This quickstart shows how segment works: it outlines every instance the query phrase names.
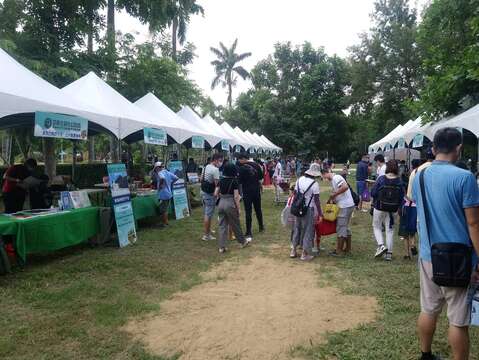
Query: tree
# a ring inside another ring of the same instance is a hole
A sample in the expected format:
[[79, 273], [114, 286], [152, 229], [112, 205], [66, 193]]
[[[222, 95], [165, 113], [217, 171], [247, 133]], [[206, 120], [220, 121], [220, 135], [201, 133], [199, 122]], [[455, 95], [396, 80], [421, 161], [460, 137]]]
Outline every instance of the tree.
[[236, 85], [237, 81], [236, 74], [245, 79], [249, 78], [249, 73], [241, 66], [237, 64], [252, 55], [250, 52], [239, 54], [235, 53], [238, 41], [238, 40], [237, 38], [229, 49], [220, 41], [220, 49], [212, 47], [209, 49], [216, 55], [217, 59], [211, 62], [214, 67], [216, 75], [212, 83], [212, 89], [216, 88], [220, 83], [223, 87], [227, 87], [228, 97], [227, 102], [230, 109], [232, 105], [232, 88]]
[[479, 0], [439, 0], [431, 3], [424, 13], [423, 20], [419, 28], [418, 43], [422, 56], [423, 61], [422, 65], [425, 72], [425, 85], [421, 92], [421, 109], [433, 119], [446, 115], [454, 114], [479, 102], [479, 48], [477, 40], [479, 35], [479, 14], [477, 10], [479, 6]]
[[191, 15], [204, 14], [204, 10], [203, 7], [196, 3], [196, 0], [168, 0], [167, 11], [169, 20], [168, 22], [171, 27], [172, 41], [172, 57], [175, 62], [177, 61], [177, 42], [181, 45], [185, 44], [186, 38], [187, 28]]

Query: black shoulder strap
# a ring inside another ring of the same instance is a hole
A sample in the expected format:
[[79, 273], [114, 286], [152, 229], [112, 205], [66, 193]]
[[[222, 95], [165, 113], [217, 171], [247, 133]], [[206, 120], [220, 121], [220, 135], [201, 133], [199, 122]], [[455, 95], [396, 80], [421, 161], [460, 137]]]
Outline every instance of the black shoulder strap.
[[431, 243], [431, 238], [429, 230], [430, 221], [429, 216], [429, 210], [427, 201], [427, 197], [425, 192], [424, 177], [426, 170], [427, 169], [425, 169], [420, 172], [419, 177], [420, 186], [422, 202], [423, 204], [423, 208], [425, 220], [425, 226], [430, 247], [432, 246]]
[[[309, 191], [316, 182], [316, 180], [313, 180], [312, 182], [304, 193], [305, 194]], [[308, 207], [309, 207], [313, 199], [314, 195], [315, 194], [311, 194], [310, 201], [309, 199]]]

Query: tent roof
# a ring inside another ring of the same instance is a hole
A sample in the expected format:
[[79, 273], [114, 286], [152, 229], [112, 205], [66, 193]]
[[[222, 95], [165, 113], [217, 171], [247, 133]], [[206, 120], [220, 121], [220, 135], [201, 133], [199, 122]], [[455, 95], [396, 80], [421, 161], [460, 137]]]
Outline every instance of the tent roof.
[[239, 136], [236, 132], [227, 122], [223, 122], [220, 126], [223, 128], [226, 133], [227, 133], [234, 139], [232, 143], [233, 146], [239, 145], [248, 150], [249, 146], [246, 142], [245, 142], [243, 138]]
[[183, 106], [177, 114], [179, 116], [189, 124], [192, 126], [199, 128], [206, 134], [202, 135], [212, 148], [213, 147], [220, 143], [222, 139], [222, 135], [218, 133], [217, 129], [211, 129], [191, 108], [187, 106]]
[[249, 130], [245, 130], [244, 132], [246, 136], [250, 139], [251, 139], [252, 143], [253, 143], [255, 148], [257, 149], [262, 148], [260, 149], [264, 148], [264, 144], [263, 143], [258, 141]]
[[267, 143], [271, 145], [274, 149], [278, 150], [282, 150], [281, 148], [276, 145], [271, 141], [264, 135], [259, 136]]
[[194, 135], [205, 136], [206, 134], [203, 130], [188, 123], [184, 119], [179, 116], [167, 106], [158, 98], [150, 92], [134, 103], [137, 106], [148, 113], [158, 121], [172, 138], [178, 143], [182, 143]]
[[26, 68], [11, 57], [4, 50], [0, 49], [0, 118], [10, 115], [30, 113], [39, 111], [59, 113], [80, 116], [102, 126], [110, 131], [117, 126], [117, 119], [82, 102], [77, 101], [71, 97], [65, 94], [59, 89]]
[[262, 148], [265, 150], [273, 150], [273, 147], [269, 144], [264, 141], [257, 133], [252, 133], [253, 137], [261, 144], [262, 144]]
[[227, 140], [231, 146], [237, 145], [237, 141], [235, 137], [231, 136], [228, 132], [224, 130], [224, 128], [219, 125], [208, 113], [202, 120], [212, 128], [216, 129], [217, 133], [221, 135], [223, 140]]
[[246, 150], [249, 150], [250, 148], [254, 148], [257, 146], [252, 141], [239, 127], [235, 127], [234, 130], [239, 137], [244, 140]]
[[77, 100], [87, 103], [97, 110], [110, 115], [118, 119], [118, 126], [110, 130], [122, 139], [146, 127], [161, 128], [162, 124], [154, 119], [153, 117], [133, 104], [94, 73], [90, 71], [88, 74], [66, 86], [61, 91]]

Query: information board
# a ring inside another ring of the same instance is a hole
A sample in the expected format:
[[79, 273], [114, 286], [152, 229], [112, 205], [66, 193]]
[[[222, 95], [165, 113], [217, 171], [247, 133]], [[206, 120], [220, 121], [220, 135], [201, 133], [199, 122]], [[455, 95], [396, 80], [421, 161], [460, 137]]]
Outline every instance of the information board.
[[424, 136], [421, 134], [417, 134], [413, 139], [412, 147], [415, 148], [421, 147], [423, 146], [423, 142]]
[[221, 143], [221, 149], [224, 151], [229, 151], [230, 147], [229, 145], [229, 141], [227, 140], [222, 140]]
[[88, 130], [88, 120], [80, 117], [62, 114], [43, 112], [35, 112], [35, 119], [34, 136], [39, 137], [61, 138], [66, 139], [83, 140], [87, 140]]
[[109, 183], [111, 191], [113, 206], [116, 223], [120, 248], [134, 243], [137, 239], [135, 224], [128, 183], [128, 179], [125, 164], [108, 164], [107, 167], [109, 178]]
[[201, 149], [205, 148], [204, 147], [205, 140], [204, 139], [202, 136], [192, 136], [192, 148]]
[[144, 141], [146, 144], [159, 145], [165, 146], [168, 145], [167, 138], [167, 132], [163, 129], [150, 128], [146, 128], [143, 130], [144, 134]]

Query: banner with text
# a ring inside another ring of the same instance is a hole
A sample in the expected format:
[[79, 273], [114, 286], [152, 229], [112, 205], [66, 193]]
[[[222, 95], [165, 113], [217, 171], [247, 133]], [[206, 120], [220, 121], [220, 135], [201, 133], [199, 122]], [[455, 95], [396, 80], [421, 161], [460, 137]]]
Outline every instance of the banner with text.
[[203, 149], [205, 144], [205, 141], [203, 137], [201, 136], [192, 136], [192, 148], [201, 149]]
[[415, 148], [422, 147], [423, 145], [424, 136], [421, 134], [417, 134], [413, 139], [412, 147]]
[[39, 137], [45, 137], [69, 139], [80, 140], [87, 140], [88, 134], [88, 120], [80, 117], [54, 113], [42, 112], [35, 112], [35, 119], [34, 136]]
[[144, 141], [146, 144], [159, 145], [165, 146], [168, 145], [167, 138], [167, 134], [165, 130], [163, 129], [150, 128], [146, 128], [143, 130], [144, 134]]
[[229, 151], [230, 150], [229, 141], [227, 140], [222, 140], [221, 143], [221, 149], [225, 151]]
[[119, 242], [120, 248], [134, 243], [137, 239], [134, 216], [131, 201], [127, 174], [125, 164], [108, 164], [107, 167], [109, 178], [109, 183], [111, 191], [114, 212], [117, 228]]

